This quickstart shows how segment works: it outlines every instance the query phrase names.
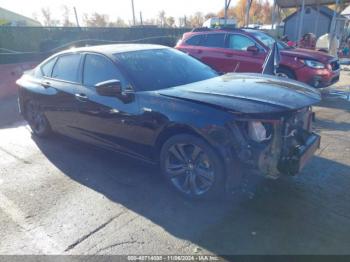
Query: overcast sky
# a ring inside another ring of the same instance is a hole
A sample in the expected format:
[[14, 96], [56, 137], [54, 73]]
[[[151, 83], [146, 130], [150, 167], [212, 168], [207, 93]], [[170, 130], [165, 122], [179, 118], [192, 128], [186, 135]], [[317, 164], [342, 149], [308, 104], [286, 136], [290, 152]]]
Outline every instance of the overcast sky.
[[[109, 15], [111, 20], [115, 20], [116, 17], [120, 17], [127, 22], [132, 20], [131, 4], [131, 0], [65, 0], [0, 0], [0, 7], [2, 7], [31, 18], [35, 12], [41, 22], [41, 8], [46, 7], [50, 7], [54, 19], [62, 19], [62, 6], [65, 5], [73, 9], [74, 5], [77, 9], [80, 18], [85, 13], [90, 14], [94, 12], [103, 13]], [[158, 15], [160, 10], [164, 10], [167, 16], [171, 16], [178, 17], [186, 15], [190, 15], [198, 11], [205, 13], [212, 12], [217, 12], [224, 7], [224, 0], [134, 0], [136, 17], [139, 21], [139, 12], [142, 11], [143, 19], [154, 18]], [[232, 3], [237, 2], [233, 0]]]

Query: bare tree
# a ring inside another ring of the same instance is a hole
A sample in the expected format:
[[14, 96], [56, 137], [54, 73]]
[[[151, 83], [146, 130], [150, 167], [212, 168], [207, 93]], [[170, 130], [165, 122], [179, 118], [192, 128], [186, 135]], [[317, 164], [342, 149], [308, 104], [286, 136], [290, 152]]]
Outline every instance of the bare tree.
[[204, 18], [202, 13], [201, 12], [197, 12], [192, 16], [190, 18], [190, 23], [191, 27], [200, 27], [202, 26], [204, 22]]
[[63, 13], [62, 16], [63, 14], [63, 18], [62, 25], [65, 27], [70, 27], [74, 25], [70, 20], [70, 11], [68, 7], [69, 6], [63, 5], [62, 8]]
[[179, 18], [178, 23], [179, 21], [179, 26], [182, 27], [191, 27], [190, 22], [189, 24], [189, 20], [186, 15], [184, 16]]
[[52, 21], [51, 16], [51, 11], [47, 6], [46, 8], [42, 8], [41, 11], [44, 21], [44, 25], [47, 26], [51, 26]]
[[[234, 6], [228, 9], [228, 16], [236, 19], [239, 26], [244, 26], [247, 22], [246, 13], [248, 7], [249, 11], [249, 16], [252, 23], [271, 23], [271, 18], [272, 6], [268, 0], [238, 0]], [[221, 10], [218, 14], [218, 16], [223, 16], [225, 10]]]
[[109, 24], [109, 19], [108, 15], [104, 14], [100, 14], [96, 12], [90, 15], [84, 13], [83, 20], [86, 26], [91, 27], [107, 27]]
[[143, 21], [143, 25], [157, 25], [157, 22], [155, 18], [151, 18], [149, 19], [144, 19]]
[[163, 27], [165, 26], [166, 20], [165, 11], [163, 10], [161, 10], [158, 15], [159, 23], [160, 26]]
[[108, 25], [110, 27], [126, 27], [127, 25], [123, 19], [119, 17], [116, 20], [116, 21], [109, 22]]
[[46, 26], [58, 26], [59, 24], [59, 20], [57, 20], [53, 19], [51, 15], [51, 11], [49, 7], [44, 7], [46, 8], [42, 8], [41, 11], [43, 18], [45, 27]]

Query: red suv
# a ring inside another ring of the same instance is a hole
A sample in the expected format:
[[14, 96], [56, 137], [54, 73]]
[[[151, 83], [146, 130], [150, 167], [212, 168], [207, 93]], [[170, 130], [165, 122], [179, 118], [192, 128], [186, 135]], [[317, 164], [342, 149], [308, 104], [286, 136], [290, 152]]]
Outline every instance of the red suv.
[[[195, 29], [191, 32], [185, 33], [175, 48], [184, 52], [200, 60], [213, 68], [220, 73], [235, 72], [261, 72], [263, 63], [270, 49], [276, 40], [265, 32], [252, 29], [236, 29], [232, 30], [212, 29]], [[281, 58], [280, 65], [277, 71], [278, 75], [294, 79], [311, 85], [318, 88], [328, 86], [338, 81], [340, 72], [339, 60], [322, 52], [290, 47], [282, 42], [278, 41]]]

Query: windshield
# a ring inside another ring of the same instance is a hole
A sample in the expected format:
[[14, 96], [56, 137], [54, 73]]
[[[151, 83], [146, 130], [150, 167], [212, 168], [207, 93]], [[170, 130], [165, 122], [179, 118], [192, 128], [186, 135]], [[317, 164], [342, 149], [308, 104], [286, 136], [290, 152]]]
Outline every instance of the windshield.
[[263, 32], [254, 30], [247, 30], [247, 32], [251, 33], [251, 34], [265, 45], [270, 48], [272, 48], [273, 44], [276, 42], [277, 42], [278, 48], [281, 49], [290, 49], [290, 47], [286, 44], [282, 42]]
[[206, 65], [188, 55], [176, 50], [167, 48], [163, 49], [145, 50], [113, 54], [134, 83], [136, 90], [141, 91], [146, 91], [157, 90], [182, 85], [204, 80], [218, 76], [216, 72]]

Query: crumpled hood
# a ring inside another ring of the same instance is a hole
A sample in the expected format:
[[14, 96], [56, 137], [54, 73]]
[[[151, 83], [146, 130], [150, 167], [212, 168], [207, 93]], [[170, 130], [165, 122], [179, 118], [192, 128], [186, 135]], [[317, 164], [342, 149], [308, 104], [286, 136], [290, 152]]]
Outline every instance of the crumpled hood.
[[316, 60], [321, 61], [319, 62], [327, 63], [330, 61], [335, 59], [336, 58], [325, 53], [318, 51], [306, 49], [297, 48], [293, 48], [291, 49], [285, 49], [280, 51], [281, 55], [285, 55], [290, 56], [301, 58]]
[[247, 73], [243, 74], [233, 73], [202, 81], [157, 91], [161, 95], [186, 100], [208, 104], [215, 106], [242, 113], [269, 113], [286, 111], [298, 109], [307, 106], [312, 105], [321, 101], [321, 97], [319, 92], [311, 87], [299, 82], [278, 77]]

